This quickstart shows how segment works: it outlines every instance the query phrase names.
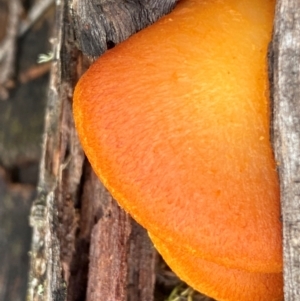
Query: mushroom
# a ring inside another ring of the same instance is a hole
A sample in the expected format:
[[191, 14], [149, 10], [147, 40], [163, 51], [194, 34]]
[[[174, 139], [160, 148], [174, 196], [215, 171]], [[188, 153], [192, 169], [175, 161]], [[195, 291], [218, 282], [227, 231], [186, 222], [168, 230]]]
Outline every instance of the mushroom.
[[[237, 270], [250, 279], [261, 280], [266, 289], [274, 292], [274, 297], [256, 297], [255, 300], [278, 300], [278, 287], [273, 287], [282, 282], [282, 243], [278, 178], [269, 135], [269, 90], [267, 78], [266, 54], [271, 35], [275, 0], [202, 0], [181, 0], [173, 12], [102, 55], [79, 80], [74, 93], [74, 118], [79, 137], [86, 154], [96, 174], [123, 208], [148, 230], [162, 254], [167, 254], [172, 269], [195, 288], [199, 287], [193, 267], [182, 267], [198, 260], [226, 271]], [[191, 256], [189, 260], [181, 259], [180, 254]], [[175, 244], [179, 247], [171, 260]], [[219, 299], [240, 301], [240, 299]]]
[[178, 276], [198, 290], [205, 294], [210, 296], [219, 301], [283, 301], [283, 284], [282, 273], [255, 273], [234, 269], [229, 269], [224, 266], [216, 264], [212, 262], [204, 260], [182, 250], [180, 245], [174, 244], [166, 245], [164, 242], [150, 234], [151, 239], [159, 252], [168, 264], [175, 269]]

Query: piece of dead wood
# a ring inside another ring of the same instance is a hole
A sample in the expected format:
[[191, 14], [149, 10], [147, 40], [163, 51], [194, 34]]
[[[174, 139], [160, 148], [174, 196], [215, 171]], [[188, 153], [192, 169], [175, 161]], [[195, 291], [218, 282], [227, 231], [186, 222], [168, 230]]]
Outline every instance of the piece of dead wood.
[[126, 39], [131, 35], [141, 29], [153, 23], [160, 17], [170, 12], [178, 0], [141, 0], [121, 1], [101, 0], [99, 1], [85, 0], [78, 1], [72, 0], [70, 5], [71, 9], [74, 30], [78, 47], [85, 54], [90, 57], [95, 58], [108, 49]]
[[284, 289], [285, 301], [293, 301], [300, 300], [300, 0], [278, 0], [277, 2], [273, 41], [271, 47], [271, 58], [270, 62], [273, 106], [273, 142], [280, 179], [280, 190], [283, 228], [284, 272]]
[[[155, 278], [155, 263], [156, 253], [145, 231], [120, 209], [95, 176], [85, 158], [77, 137], [72, 118], [72, 96], [74, 85], [81, 74], [88, 64], [86, 59], [82, 59], [74, 43], [69, 6], [69, 1], [56, 1], [57, 11], [54, 38], [54, 58], [52, 65], [43, 148], [39, 177], [38, 196], [32, 208], [31, 219], [33, 234], [31, 253], [30, 281], [28, 292], [28, 301], [98, 300], [125, 301], [152, 301]], [[158, 5], [155, 12], [142, 10], [149, 15], [157, 16], [146, 19], [152, 22], [166, 11]], [[113, 22], [116, 15], [101, 15], [107, 24]], [[122, 6], [117, 17], [121, 27], [126, 27], [126, 20], [122, 23]], [[132, 6], [141, 9], [138, 1], [131, 1]], [[109, 32], [110, 36], [119, 35], [119, 31]], [[139, 29], [131, 26], [129, 32], [134, 32]], [[108, 32], [102, 32], [101, 35], [108, 36]], [[126, 14], [130, 13], [130, 9], [126, 8]]]

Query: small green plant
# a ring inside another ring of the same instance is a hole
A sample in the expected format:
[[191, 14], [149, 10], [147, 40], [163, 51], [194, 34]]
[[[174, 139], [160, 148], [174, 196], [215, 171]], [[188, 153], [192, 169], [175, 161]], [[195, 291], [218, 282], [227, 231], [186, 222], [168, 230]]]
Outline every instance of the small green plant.
[[166, 301], [193, 301], [194, 290], [193, 289], [189, 287], [185, 288], [181, 285], [177, 285], [172, 291], [170, 295]]
[[38, 60], [37, 61], [39, 64], [48, 62], [52, 60], [53, 60], [54, 57], [54, 53], [51, 51], [50, 51], [46, 54], [41, 54], [38, 56]]

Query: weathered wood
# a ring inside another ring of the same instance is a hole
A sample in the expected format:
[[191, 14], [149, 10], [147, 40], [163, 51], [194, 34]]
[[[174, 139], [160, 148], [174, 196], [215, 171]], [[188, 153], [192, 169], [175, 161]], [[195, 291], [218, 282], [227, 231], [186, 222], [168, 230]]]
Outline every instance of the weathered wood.
[[272, 95], [274, 107], [273, 112], [273, 142], [280, 180], [280, 187], [283, 229], [284, 271], [284, 287], [285, 301], [295, 301], [300, 300], [300, 0], [278, 0], [277, 2], [273, 41], [271, 47], [271, 59], [270, 63], [271, 71]]
[[170, 12], [178, 0], [123, 0], [119, 1], [105, 0], [70, 0], [70, 6], [72, 10], [73, 21], [78, 47], [87, 55], [94, 58], [97, 57], [108, 49], [124, 40], [137, 31], [153, 23], [161, 16]]
[[[38, 189], [38, 196], [32, 208], [31, 223], [33, 230], [30, 279], [28, 294], [28, 301], [73, 301], [77, 300], [152, 301], [155, 278], [155, 263], [156, 253], [145, 231], [121, 210], [95, 176], [85, 158], [76, 135], [72, 117], [72, 94], [75, 83], [89, 63], [86, 59], [81, 57], [75, 45], [69, 6], [71, 1], [63, 0], [56, 3], [57, 8], [56, 25], [54, 36], [54, 59], [52, 67], [48, 101], [46, 115], [46, 121]], [[143, 14], [159, 16], [163, 10], [156, 6], [156, 13], [145, 10], [146, 5], [131, 12], [131, 5], [126, 11], [134, 17], [138, 10], [143, 8]], [[107, 15], [104, 22], [122, 23], [122, 14]], [[139, 29], [132, 25], [128, 32], [134, 32]], [[119, 29], [115, 28], [115, 36], [121, 37]], [[115, 17], [119, 21], [112, 22]], [[106, 36], [104, 32], [100, 34]]]
[[[154, 273], [156, 253], [155, 253], [147, 235], [146, 231], [133, 221], [117, 204], [99, 182], [95, 175], [89, 170], [85, 181], [84, 198], [87, 209], [94, 211], [98, 221], [94, 226], [91, 232], [90, 262], [89, 266], [87, 294], [87, 301], [109, 300], [113, 301], [115, 300], [134, 301], [139, 300], [148, 301], [153, 300], [153, 295], [155, 279]], [[101, 196], [102, 203], [90, 192], [96, 189], [96, 196]]]
[[64, 14], [64, 8], [62, 3], [57, 3], [56, 8], [56, 19], [54, 35], [56, 39], [54, 41], [54, 54], [55, 60], [52, 65], [51, 77], [45, 122], [45, 131], [40, 169], [39, 182], [37, 189], [38, 195], [33, 205], [30, 220], [33, 230], [31, 252], [31, 258], [28, 294], [27, 299], [31, 301], [61, 301], [66, 300], [66, 283], [63, 277], [62, 270], [62, 263], [60, 259], [61, 249], [58, 233], [60, 226], [58, 222], [58, 207], [57, 200], [58, 186], [62, 179], [61, 174], [65, 166], [63, 165], [66, 154], [66, 152], [61, 149], [66, 142], [60, 135], [62, 132], [65, 136], [69, 132], [61, 130], [62, 123], [61, 119], [63, 107], [68, 102], [67, 91], [73, 87], [62, 80], [62, 62], [60, 58], [65, 27], [62, 22]]

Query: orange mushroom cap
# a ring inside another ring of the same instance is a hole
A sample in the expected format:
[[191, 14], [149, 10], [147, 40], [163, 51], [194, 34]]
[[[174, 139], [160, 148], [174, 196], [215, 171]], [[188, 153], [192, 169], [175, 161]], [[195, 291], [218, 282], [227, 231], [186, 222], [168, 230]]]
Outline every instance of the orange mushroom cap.
[[177, 244], [167, 244], [159, 239], [150, 234], [150, 237], [158, 251], [166, 261], [170, 267], [174, 269], [179, 277], [186, 282], [191, 284], [193, 288], [203, 293], [220, 301], [283, 301], [283, 280], [282, 273], [273, 273], [269, 274], [248, 272], [234, 269], [229, 269], [225, 267], [199, 258], [183, 250], [181, 246]]
[[74, 119], [81, 143], [95, 172], [123, 208], [127, 211], [154, 236], [169, 246], [174, 243], [181, 246], [181, 252], [186, 252], [194, 257], [232, 269], [263, 273], [279, 273], [282, 269], [282, 252], [278, 178], [269, 138], [269, 107], [266, 59], [267, 47], [270, 40], [274, 10], [274, 0], [182, 0], [173, 12], [106, 53], [90, 67], [77, 84], [74, 96]]

